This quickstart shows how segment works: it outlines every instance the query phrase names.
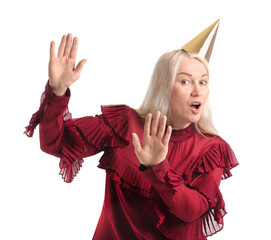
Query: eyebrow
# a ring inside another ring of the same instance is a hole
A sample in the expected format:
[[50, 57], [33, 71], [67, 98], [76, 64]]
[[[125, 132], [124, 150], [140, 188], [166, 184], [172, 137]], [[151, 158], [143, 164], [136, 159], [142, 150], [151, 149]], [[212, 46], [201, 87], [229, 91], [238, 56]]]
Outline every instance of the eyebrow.
[[[180, 72], [176, 75], [178, 75], [182, 74], [192, 77], [192, 75], [188, 73], [184, 72]], [[208, 73], [206, 73], [201, 76], [201, 77], [208, 76]]]

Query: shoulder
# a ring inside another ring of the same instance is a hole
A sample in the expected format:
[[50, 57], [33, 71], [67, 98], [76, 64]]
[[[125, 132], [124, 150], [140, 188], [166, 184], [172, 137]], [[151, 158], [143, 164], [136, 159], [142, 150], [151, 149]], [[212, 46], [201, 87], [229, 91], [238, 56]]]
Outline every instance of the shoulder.
[[229, 144], [221, 137], [208, 134], [204, 136], [197, 134], [198, 136], [199, 142], [201, 142], [201, 153], [199, 159], [197, 163], [196, 171], [199, 173], [206, 173], [211, 171], [215, 168], [223, 168], [224, 170], [223, 174], [223, 178], [227, 178], [231, 176], [232, 175], [230, 171], [230, 169], [231, 169], [239, 164], [233, 151]]
[[131, 111], [132, 109], [132, 108], [124, 104], [118, 104], [114, 105], [102, 105], [101, 108], [102, 113], [105, 114], [112, 112], [117, 112], [121, 111], [120, 114], [127, 113]]
[[136, 118], [140, 119], [140, 117], [135, 109], [130, 107], [130, 106], [123, 104], [119, 104], [117, 105], [102, 105], [101, 108], [102, 114], [107, 118], [111, 118], [109, 117], [116, 118], [129, 118], [131, 119]]
[[110, 126], [115, 126], [117, 122], [122, 121], [122, 124], [129, 124], [129, 123], [135, 116], [137, 114], [135, 110], [132, 108], [124, 104], [119, 104], [117, 105], [102, 105], [101, 108], [102, 115], [101, 115]]
[[100, 117], [103, 118], [104, 122], [108, 125], [120, 136], [125, 139], [129, 141], [131, 140], [131, 135], [130, 137], [131, 130], [137, 121], [139, 121], [139, 116], [136, 111], [132, 108], [124, 104], [119, 104], [121, 105], [102, 105], [101, 108], [102, 113]]
[[203, 153], [207, 151], [212, 147], [215, 146], [222, 145], [229, 146], [229, 145], [221, 136], [209, 134], [201, 134], [197, 132], [196, 132], [195, 136], [196, 140], [201, 147]]

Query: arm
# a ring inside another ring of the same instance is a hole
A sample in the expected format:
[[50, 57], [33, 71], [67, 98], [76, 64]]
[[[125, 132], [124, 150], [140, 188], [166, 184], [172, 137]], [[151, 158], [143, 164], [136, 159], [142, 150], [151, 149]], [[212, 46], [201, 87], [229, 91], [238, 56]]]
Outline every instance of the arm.
[[40, 109], [42, 115], [39, 126], [40, 140], [40, 146], [42, 151], [60, 158], [63, 152], [62, 149], [64, 145], [75, 152], [78, 152], [78, 157], [87, 157], [95, 154], [103, 150], [103, 147], [107, 147], [112, 145], [112, 142], [118, 143], [114, 138], [114, 131], [105, 123], [101, 117], [97, 115], [94, 117], [86, 117], [75, 119], [71, 119], [71, 115], [68, 111], [68, 104], [70, 97], [70, 89], [67, 90], [65, 96], [59, 96], [55, 95], [47, 82], [45, 89], [45, 92], [43, 93], [45, 105], [44, 110]]
[[[60, 164], [61, 174], [66, 182], [71, 182], [82, 165], [84, 157], [90, 156], [111, 147], [121, 147], [128, 144], [126, 140], [115, 132], [110, 125], [106, 122], [106, 116], [110, 110], [102, 108], [103, 114], [94, 116], [88, 116], [76, 119], [72, 119], [67, 107], [70, 96], [70, 89], [67, 90], [66, 96], [59, 96], [55, 95], [47, 83], [45, 91], [42, 96], [42, 102], [39, 111], [34, 114], [25, 133], [30, 137], [32, 136], [35, 126], [40, 123], [39, 129], [40, 137], [40, 146], [42, 151], [60, 158]], [[114, 114], [114, 119], [118, 117], [118, 114]]]
[[[32, 117], [29, 124], [26, 128], [25, 132], [27, 136], [32, 137], [35, 128], [40, 122], [40, 143], [41, 149], [45, 152], [60, 158], [60, 164], [61, 174], [66, 182], [71, 182], [79, 170], [82, 165], [83, 159], [81, 157], [91, 155], [98, 152], [96, 148], [86, 144], [88, 139], [81, 139], [83, 137], [74, 123], [75, 121], [70, 118], [67, 107], [70, 95], [69, 86], [75, 82], [79, 77], [85, 63], [86, 59], [82, 60], [75, 66], [78, 44], [78, 39], [75, 37], [72, 43], [72, 35], [68, 33], [68, 36], [63, 36], [58, 52], [57, 57], [55, 54], [55, 45], [54, 41], [51, 42], [50, 49], [49, 74], [49, 80], [46, 86], [45, 92], [42, 95], [40, 108]], [[98, 118], [93, 118], [95, 122], [99, 124]], [[84, 119], [83, 118], [83, 123], [90, 122]]]
[[[29, 124], [26, 128], [25, 132], [27, 136], [32, 137], [35, 128], [39, 123], [40, 143], [41, 150], [56, 157], [60, 158], [59, 166], [61, 170], [60, 173], [65, 181], [66, 182], [71, 182], [81, 167], [83, 162], [83, 158], [89, 156], [93, 155], [103, 150], [102, 147], [111, 140], [113, 131], [103, 122], [99, 116], [93, 117], [87, 117], [75, 119], [71, 119], [71, 115], [68, 111], [68, 104], [70, 96], [70, 90], [68, 89], [65, 96], [58, 96], [54, 94], [47, 82], [45, 90], [41, 98], [41, 104], [39, 109], [32, 117]], [[99, 141], [98, 143], [97, 139], [93, 139], [86, 129], [97, 129], [97, 131], [92, 131], [95, 136], [100, 135]], [[85, 138], [86, 134], [88, 134], [88, 138]]]
[[[166, 158], [164, 161], [150, 168], [145, 168], [141, 164], [140, 169], [144, 177], [148, 179], [151, 183], [153, 187], [159, 194], [168, 208], [170, 212], [182, 220], [186, 222], [192, 222], [197, 219], [210, 209], [210, 204], [207, 199], [203, 194], [196, 190], [188, 187], [184, 185], [183, 179], [172, 170], [169, 163]], [[215, 188], [219, 186], [223, 171], [223, 168], [216, 168], [208, 174], [207, 178], [210, 183], [210, 191], [214, 191], [217, 189], [212, 189], [215, 185]]]
[[55, 42], [51, 41], [50, 48], [49, 75], [49, 80], [46, 86], [45, 91], [42, 96], [41, 105], [37, 115], [38, 115], [38, 122], [36, 124], [40, 123], [40, 144], [42, 151], [60, 157], [59, 151], [62, 147], [64, 139], [67, 135], [64, 126], [63, 115], [68, 114], [68, 105], [70, 94], [69, 86], [73, 84], [79, 77], [85, 63], [86, 59], [80, 61], [76, 67], [75, 66], [78, 44], [78, 38], [76, 37], [72, 40], [72, 35], [68, 34], [63, 36], [59, 47], [57, 57], [55, 54]]
[[40, 109], [40, 121], [39, 128], [40, 140], [40, 144], [41, 150], [47, 153], [55, 156], [60, 158], [60, 152], [61, 148], [64, 138], [64, 124], [63, 115], [65, 111], [67, 111], [68, 104], [70, 97], [70, 90], [68, 89], [65, 96], [59, 96], [55, 95], [47, 82], [45, 89], [44, 94], [43, 92], [44, 109]]

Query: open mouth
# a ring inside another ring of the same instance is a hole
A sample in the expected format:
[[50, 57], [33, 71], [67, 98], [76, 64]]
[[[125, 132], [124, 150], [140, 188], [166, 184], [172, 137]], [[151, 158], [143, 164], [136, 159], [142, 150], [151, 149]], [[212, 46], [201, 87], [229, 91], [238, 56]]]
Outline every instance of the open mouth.
[[193, 102], [191, 106], [190, 104], [190, 107], [195, 109], [198, 110], [200, 108], [201, 104], [200, 102], [194, 102], [194, 104]]

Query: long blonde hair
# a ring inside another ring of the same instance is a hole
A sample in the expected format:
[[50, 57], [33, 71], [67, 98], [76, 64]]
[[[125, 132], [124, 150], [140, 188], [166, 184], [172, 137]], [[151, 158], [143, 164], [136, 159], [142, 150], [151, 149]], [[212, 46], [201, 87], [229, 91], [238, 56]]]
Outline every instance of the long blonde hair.
[[[164, 115], [169, 116], [171, 111], [170, 106], [170, 96], [172, 89], [174, 83], [176, 79], [177, 72], [181, 63], [181, 59], [185, 56], [196, 59], [202, 63], [206, 68], [209, 74], [209, 70], [207, 61], [201, 58], [197, 55], [187, 53], [181, 50], [175, 50], [173, 51], [167, 52], [160, 57], [157, 62], [154, 69], [149, 86], [144, 99], [140, 107], [136, 110], [140, 117], [144, 119], [148, 113], [152, 113], [154, 115], [156, 111], [161, 111], [161, 116]], [[211, 110], [210, 104], [207, 98], [201, 117], [198, 122], [194, 124], [196, 130], [201, 134], [208, 133], [214, 135], [218, 135], [218, 132], [214, 126], [212, 121]]]

